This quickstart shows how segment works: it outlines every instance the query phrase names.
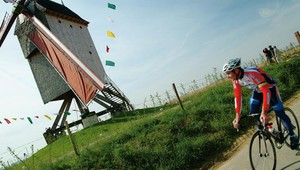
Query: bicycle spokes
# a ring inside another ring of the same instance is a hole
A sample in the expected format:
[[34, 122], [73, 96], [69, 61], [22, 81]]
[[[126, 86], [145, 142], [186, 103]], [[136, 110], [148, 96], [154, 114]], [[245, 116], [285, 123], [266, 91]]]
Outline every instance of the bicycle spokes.
[[252, 169], [258, 169], [256, 170], [265, 169], [275, 169], [276, 163], [276, 156], [275, 147], [272, 141], [265, 135], [258, 131], [253, 136], [250, 143], [249, 153], [251, 166], [252, 166]]

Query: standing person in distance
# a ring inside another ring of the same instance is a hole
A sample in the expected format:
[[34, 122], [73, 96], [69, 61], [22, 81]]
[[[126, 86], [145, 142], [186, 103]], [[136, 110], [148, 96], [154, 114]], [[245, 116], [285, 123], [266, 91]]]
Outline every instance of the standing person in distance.
[[274, 59], [275, 59], [277, 63], [279, 63], [279, 59], [277, 51], [277, 47], [275, 46], [273, 46], [274, 54]]
[[278, 61], [276, 57], [275, 56], [275, 49], [271, 46], [273, 45], [269, 45], [269, 50], [272, 56], [271, 58], [277, 63], [278, 63]]
[[250, 99], [250, 113], [261, 113], [259, 118], [257, 117], [257, 121], [261, 121], [265, 124], [268, 123], [269, 119], [267, 112], [270, 106], [273, 108], [276, 114], [282, 121], [284, 125], [289, 131], [290, 138], [291, 144], [291, 149], [296, 149], [299, 141], [298, 136], [294, 133], [290, 118], [286, 115], [284, 111], [284, 107], [282, 102], [278, 91], [276, 82], [274, 79], [261, 69], [257, 67], [251, 67], [241, 68], [241, 58], [230, 59], [223, 67], [223, 72], [226, 73], [227, 77], [232, 80], [234, 90], [235, 104], [235, 108], [236, 116], [232, 123], [233, 123], [234, 128], [238, 128], [241, 115], [242, 105], [242, 86], [252, 89], [252, 95]]
[[264, 54], [267, 59], [267, 63], [269, 64], [273, 63], [272, 57], [272, 53], [266, 48], [264, 48], [263, 51]]

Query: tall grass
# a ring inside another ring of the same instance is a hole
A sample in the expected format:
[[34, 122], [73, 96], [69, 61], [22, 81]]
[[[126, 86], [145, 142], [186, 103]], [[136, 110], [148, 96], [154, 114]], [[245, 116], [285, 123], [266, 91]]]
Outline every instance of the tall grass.
[[[184, 111], [176, 104], [172, 104], [155, 108], [137, 110], [124, 114], [119, 115], [110, 120], [95, 126], [90, 127], [75, 133], [74, 135], [76, 143], [79, 149], [80, 157], [76, 156], [67, 137], [62, 138], [49, 145], [38, 152], [32, 157], [25, 161], [26, 165], [34, 169], [58, 170], [73, 169], [165, 169], [191, 169], [197, 167], [204, 167], [211, 158], [221, 154], [225, 151], [229, 149], [234, 142], [242, 133], [237, 133], [232, 127], [231, 122], [234, 117], [233, 93], [231, 81], [220, 81], [216, 84], [211, 86], [204, 91], [198, 92], [193, 95], [184, 98], [183, 103], [185, 109]], [[277, 79], [282, 98], [286, 100], [298, 91], [300, 87], [300, 58], [295, 58], [286, 62], [265, 67], [264, 69]], [[248, 99], [250, 96], [250, 90], [244, 90], [243, 110], [247, 113], [248, 107]], [[22, 165], [20, 164], [6, 169], [19, 169]], [[249, 128], [252, 122], [244, 122]], [[35, 157], [35, 164], [32, 166], [31, 162]]]

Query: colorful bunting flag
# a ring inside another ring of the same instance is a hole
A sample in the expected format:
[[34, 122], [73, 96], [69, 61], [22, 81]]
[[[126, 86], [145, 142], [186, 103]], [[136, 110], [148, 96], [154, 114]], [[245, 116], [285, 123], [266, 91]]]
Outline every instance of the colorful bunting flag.
[[107, 20], [112, 23], [114, 23], [114, 20], [110, 17], [108, 17]]
[[110, 48], [106, 45], [106, 52], [109, 53]]
[[18, 119], [16, 118], [11, 118], [16, 121]]
[[2, 124], [1, 120], [0, 123], [1, 124]]
[[47, 115], [43, 115], [50, 120], [51, 120], [51, 117]]
[[39, 116], [35, 116], [35, 118], [39, 118]]
[[114, 9], [115, 10], [116, 9], [116, 5], [114, 4], [108, 3], [108, 8]]
[[114, 38], [115, 38], [115, 36], [111, 31], [107, 31], [107, 36]]
[[64, 111], [64, 114], [69, 115], [71, 115], [71, 113], [66, 111], [65, 113]]
[[32, 125], [33, 123], [30, 117], [27, 117], [28, 120]]
[[106, 60], [106, 65], [109, 66], [115, 66], [115, 63], [112, 61]]
[[6, 118], [3, 119], [8, 123], [6, 124], [8, 124], [12, 123]]

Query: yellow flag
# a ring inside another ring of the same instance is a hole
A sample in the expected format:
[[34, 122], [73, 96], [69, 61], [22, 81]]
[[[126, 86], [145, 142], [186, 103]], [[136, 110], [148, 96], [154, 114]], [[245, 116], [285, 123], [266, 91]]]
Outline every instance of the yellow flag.
[[115, 38], [115, 36], [111, 31], [107, 31], [107, 36], [114, 38]]
[[43, 115], [50, 120], [51, 120], [51, 117], [47, 115]]

